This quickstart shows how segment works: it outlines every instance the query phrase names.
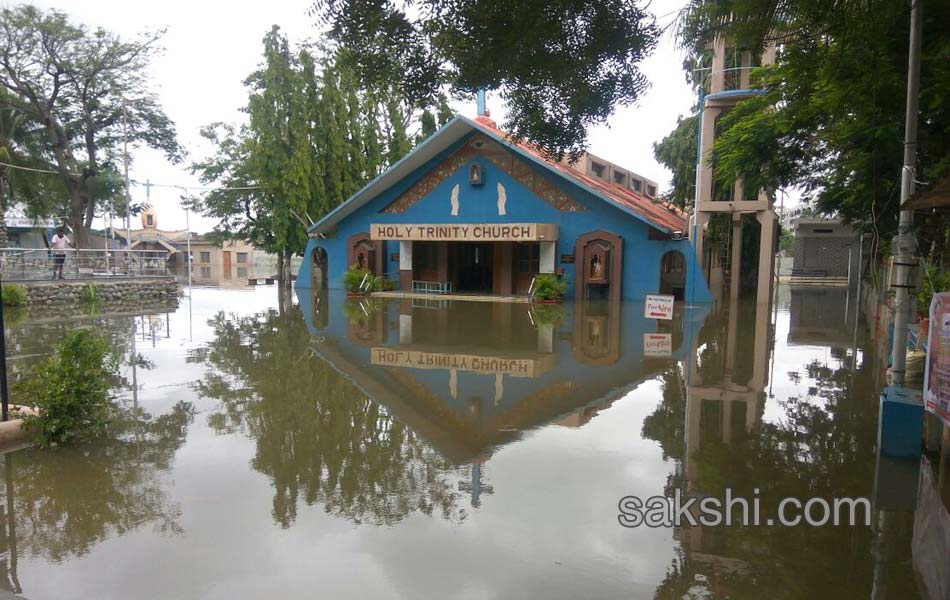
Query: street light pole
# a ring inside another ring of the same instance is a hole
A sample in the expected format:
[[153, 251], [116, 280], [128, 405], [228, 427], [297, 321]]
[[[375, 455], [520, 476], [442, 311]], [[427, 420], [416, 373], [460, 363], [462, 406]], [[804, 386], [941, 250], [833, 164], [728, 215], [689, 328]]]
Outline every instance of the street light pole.
[[189, 299], [191, 295], [192, 281], [192, 256], [191, 247], [190, 214], [190, 209], [186, 204], [185, 208], [186, 212], [187, 250], [188, 273]]

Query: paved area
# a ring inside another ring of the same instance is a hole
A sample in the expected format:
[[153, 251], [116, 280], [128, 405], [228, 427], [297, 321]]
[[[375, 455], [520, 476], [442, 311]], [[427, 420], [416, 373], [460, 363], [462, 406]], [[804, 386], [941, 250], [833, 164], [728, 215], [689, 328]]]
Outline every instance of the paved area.
[[487, 302], [514, 303], [529, 303], [531, 299], [527, 296], [509, 296], [476, 294], [454, 293], [443, 294], [435, 293], [426, 293], [395, 291], [382, 291], [371, 294], [376, 297], [389, 298], [405, 298], [427, 300], [443, 300], [464, 301]]

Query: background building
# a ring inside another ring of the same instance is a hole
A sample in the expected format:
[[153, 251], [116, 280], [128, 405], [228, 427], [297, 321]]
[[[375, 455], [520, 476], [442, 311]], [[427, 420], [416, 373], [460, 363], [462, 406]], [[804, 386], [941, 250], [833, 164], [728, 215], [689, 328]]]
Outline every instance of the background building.
[[[229, 241], [217, 245], [201, 234], [190, 233], [186, 230], [162, 230], [158, 228], [158, 215], [153, 207], [147, 207], [141, 214], [142, 229], [131, 230], [131, 246], [133, 250], [167, 252], [169, 269], [180, 278], [187, 278], [187, 251], [189, 234], [191, 247], [192, 265], [192, 279], [194, 283], [202, 285], [223, 285], [246, 286], [249, 278], [274, 275], [270, 273], [257, 274], [255, 268], [255, 250], [252, 245], [242, 241]], [[117, 228], [113, 234], [124, 242], [130, 233]]]

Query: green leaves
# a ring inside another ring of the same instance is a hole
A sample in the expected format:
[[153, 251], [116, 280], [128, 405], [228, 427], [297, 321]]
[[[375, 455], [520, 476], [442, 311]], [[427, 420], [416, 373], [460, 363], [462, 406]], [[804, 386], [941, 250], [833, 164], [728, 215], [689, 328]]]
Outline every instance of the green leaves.
[[110, 404], [110, 384], [117, 371], [116, 359], [108, 343], [88, 329], [78, 329], [69, 332], [48, 361], [37, 364], [29, 376], [17, 384], [17, 393], [32, 400], [39, 414], [24, 416], [23, 428], [34, 432], [37, 443], [44, 446], [63, 443], [79, 437], [100, 434], [108, 424]]
[[[687, 65], [701, 62], [714, 35], [727, 31], [736, 47], [759, 48], [772, 42], [779, 45], [776, 64], [756, 71], [757, 84], [767, 95], [742, 101], [720, 119], [713, 155], [718, 186], [727, 186], [741, 177], [748, 186], [772, 189], [784, 186], [800, 187], [819, 213], [836, 214], [881, 237], [888, 237], [896, 230], [899, 183], [902, 163], [910, 2], [849, 0], [692, 0], [680, 23], [680, 42], [689, 54]], [[950, 40], [944, 33], [950, 28], [950, 11], [927, 8], [924, 12], [918, 155], [919, 178], [934, 178], [950, 169], [950, 104], [944, 101], [950, 89]], [[677, 179], [687, 163], [684, 144], [672, 144], [673, 133], [657, 147], [669, 151], [657, 158], [675, 170]]]
[[516, 136], [531, 140], [555, 156], [582, 151], [586, 145], [586, 127], [606, 121], [616, 107], [633, 103], [645, 90], [648, 82], [636, 65], [654, 49], [660, 32], [644, 9], [626, 0], [602, 0], [594, 3], [578, 0], [527, 0], [519, 2], [500, 0], [425, 0], [414, 4], [416, 16], [410, 17], [395, 0], [316, 0], [313, 11], [322, 22], [329, 25], [331, 38], [351, 51], [360, 75], [379, 83], [393, 83], [415, 109], [433, 103], [445, 84], [459, 94], [470, 94], [482, 88], [499, 90], [509, 110], [504, 127]]
[[97, 208], [105, 207], [120, 194], [120, 189], [110, 183], [116, 178], [125, 135], [133, 145], [140, 144], [163, 151], [172, 162], [180, 161], [183, 151], [177, 142], [174, 125], [159, 105], [149, 86], [147, 71], [150, 60], [160, 50], [158, 43], [164, 32], [160, 31], [126, 41], [110, 31], [71, 24], [65, 13], [56, 10], [42, 11], [27, 4], [0, 10], [0, 87], [4, 92], [1, 108], [16, 108], [31, 122], [29, 157], [59, 171], [62, 196], [70, 199], [62, 206], [51, 206], [45, 194], [25, 198], [34, 206], [28, 209], [31, 213], [67, 214], [81, 247]]
[[[380, 88], [357, 77], [351, 53], [346, 48], [324, 56], [314, 56], [309, 49], [293, 50], [278, 27], [274, 27], [263, 39], [264, 52], [261, 66], [245, 80], [249, 94], [247, 108], [248, 124], [241, 128], [219, 123], [206, 126], [201, 134], [218, 148], [215, 156], [191, 165], [204, 183], [230, 187], [260, 187], [249, 191], [216, 190], [209, 193], [202, 204], [203, 214], [220, 219], [215, 234], [219, 239], [233, 238], [247, 240], [271, 253], [302, 253], [307, 242], [307, 226], [328, 213], [386, 168], [410, 151], [414, 140], [407, 131], [414, 114], [412, 106], [390, 83]], [[441, 125], [452, 116], [443, 95], [435, 107]]]
[[695, 115], [684, 118], [679, 116], [675, 129], [662, 140], [653, 145], [655, 159], [673, 172], [672, 186], [665, 199], [684, 209], [693, 205], [695, 196], [696, 165], [698, 128], [698, 117]]

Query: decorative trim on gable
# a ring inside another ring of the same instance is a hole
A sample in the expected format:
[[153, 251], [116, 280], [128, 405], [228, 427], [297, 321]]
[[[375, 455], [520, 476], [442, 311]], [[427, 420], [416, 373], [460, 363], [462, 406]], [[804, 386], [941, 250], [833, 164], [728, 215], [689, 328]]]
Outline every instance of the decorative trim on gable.
[[420, 200], [429, 194], [439, 185], [476, 156], [487, 160], [524, 186], [556, 210], [563, 212], [583, 212], [588, 209], [546, 178], [537, 173], [525, 161], [514, 155], [496, 142], [483, 135], [475, 135], [467, 143], [436, 166], [406, 191], [379, 212], [394, 214], [403, 213]]

